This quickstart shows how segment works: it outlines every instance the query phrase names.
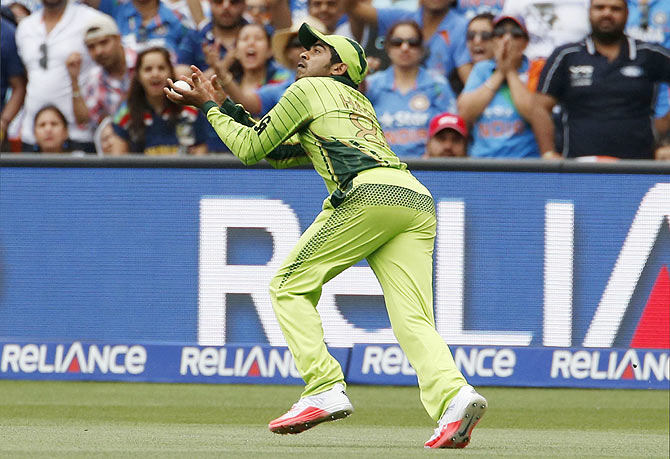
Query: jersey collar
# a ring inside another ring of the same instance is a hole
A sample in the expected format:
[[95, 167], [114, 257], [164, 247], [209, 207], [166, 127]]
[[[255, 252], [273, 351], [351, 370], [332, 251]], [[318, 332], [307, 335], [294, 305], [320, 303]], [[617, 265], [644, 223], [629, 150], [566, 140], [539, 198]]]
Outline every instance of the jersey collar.
[[[637, 47], [635, 41], [631, 36], [625, 35], [625, 42], [621, 44], [622, 52], [627, 51], [627, 57], [630, 61], [634, 61], [637, 56]], [[591, 55], [595, 55], [597, 51], [591, 35], [589, 35], [585, 41], [587, 52]]]
[[358, 85], [356, 85], [353, 81], [348, 78], [340, 76], [331, 76], [329, 77], [339, 82], [347, 85], [353, 88], [354, 89], [359, 90]]

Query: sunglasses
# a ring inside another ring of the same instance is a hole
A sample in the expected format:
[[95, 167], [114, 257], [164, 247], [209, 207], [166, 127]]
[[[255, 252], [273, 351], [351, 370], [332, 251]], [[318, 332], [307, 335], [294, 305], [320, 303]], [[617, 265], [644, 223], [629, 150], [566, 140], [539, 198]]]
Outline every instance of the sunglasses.
[[416, 37], [407, 39], [396, 37], [392, 37], [394, 38], [389, 39], [389, 46], [394, 47], [400, 47], [403, 43], [407, 43], [411, 47], [420, 47], [422, 43], [420, 39]]
[[493, 38], [493, 32], [485, 31], [477, 32], [479, 31], [468, 31], [466, 34], [466, 38], [468, 41], [472, 41], [478, 36], [480, 37], [482, 41], [487, 41]]
[[212, 3], [219, 5], [223, 4], [226, 1], [228, 1], [229, 4], [233, 6], [239, 5], [245, 2], [245, 0], [212, 0]]
[[39, 59], [39, 64], [42, 69], [46, 70], [48, 67], [48, 50], [47, 45], [48, 44], [44, 43], [39, 46], [39, 50], [41, 54], [40, 58]]
[[267, 11], [267, 7], [263, 5], [247, 5], [246, 8], [247, 11], [254, 14], [259, 14], [266, 13]]
[[525, 38], [526, 34], [520, 27], [514, 26], [509, 26], [507, 27], [496, 27], [493, 32], [493, 36], [498, 38], [503, 37], [506, 33], [510, 33], [514, 38]]

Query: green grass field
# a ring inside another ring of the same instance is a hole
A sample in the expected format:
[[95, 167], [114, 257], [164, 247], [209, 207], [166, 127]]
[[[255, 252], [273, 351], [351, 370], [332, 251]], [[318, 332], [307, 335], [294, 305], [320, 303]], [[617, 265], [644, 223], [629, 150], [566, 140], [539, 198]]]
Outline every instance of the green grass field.
[[207, 457], [312, 458], [335, 457], [342, 458], [491, 457], [602, 457], [667, 458], [670, 450], [669, 435], [670, 400], [668, 391], [642, 391], [508, 388], [481, 388], [480, 392], [489, 399], [489, 410], [474, 433], [471, 445], [463, 450], [424, 450], [422, 446], [435, 427], [420, 405], [417, 388], [349, 386], [348, 393], [356, 410], [353, 416], [345, 420], [321, 425], [299, 435], [281, 436], [270, 433], [266, 426], [270, 419], [283, 413], [299, 396], [300, 388], [295, 386], [198, 385], [121, 383], [0, 381], [0, 457]]

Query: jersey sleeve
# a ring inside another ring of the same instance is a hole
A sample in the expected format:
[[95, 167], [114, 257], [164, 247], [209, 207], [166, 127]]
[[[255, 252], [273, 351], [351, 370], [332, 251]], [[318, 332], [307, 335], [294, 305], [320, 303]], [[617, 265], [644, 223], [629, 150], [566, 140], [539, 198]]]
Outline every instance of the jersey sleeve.
[[658, 82], [670, 82], [670, 50], [659, 45], [645, 43], [644, 45], [649, 51], [650, 58], [652, 62], [650, 66], [652, 80]]
[[122, 104], [114, 115], [113, 120], [113, 129], [115, 134], [120, 137], [127, 142], [130, 142], [130, 135], [128, 131], [130, 120], [130, 115], [128, 107], [126, 102], [122, 103]]
[[207, 70], [209, 66], [206, 61], [202, 49], [202, 39], [199, 31], [195, 30], [189, 30], [180, 42], [177, 49], [177, 61], [179, 64], [190, 65], [196, 65], [203, 71]]
[[470, 92], [475, 90], [481, 86], [485, 82], [489, 75], [489, 73], [487, 69], [489, 65], [487, 61], [483, 61], [476, 64], [473, 68], [466, 82], [463, 92], [464, 93]]
[[467, 23], [464, 21], [459, 23], [454, 32], [452, 44], [453, 54], [453, 58], [456, 68], [463, 66], [472, 62], [472, 59], [469, 51], [467, 47], [466, 37], [467, 33]]
[[298, 140], [297, 135], [294, 135], [271, 152], [266, 157], [266, 159], [271, 166], [275, 168], [280, 169], [310, 164], [311, 160]]
[[241, 160], [246, 166], [257, 163], [290, 138], [301, 128], [312, 120], [312, 111], [310, 105], [310, 86], [298, 81], [288, 88], [277, 104], [257, 123], [253, 126], [246, 126], [237, 122], [230, 116], [225, 114], [214, 105], [206, 109], [207, 118], [223, 142], [227, 145], [231, 152]]
[[546, 94], [558, 99], [564, 91], [565, 87], [565, 79], [567, 74], [563, 71], [565, 64], [565, 53], [563, 52], [564, 48], [559, 47], [550, 55], [545, 64], [540, 75], [538, 86], [538, 93]]

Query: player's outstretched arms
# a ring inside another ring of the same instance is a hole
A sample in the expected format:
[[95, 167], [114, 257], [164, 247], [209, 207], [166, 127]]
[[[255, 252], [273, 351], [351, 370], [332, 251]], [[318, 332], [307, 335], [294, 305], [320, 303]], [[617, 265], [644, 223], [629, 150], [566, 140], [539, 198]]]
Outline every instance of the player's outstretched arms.
[[[311, 121], [313, 111], [310, 105], [308, 94], [303, 87], [307, 84], [299, 81], [291, 85], [279, 101], [263, 118], [254, 125], [250, 127], [242, 125], [236, 122], [226, 113], [214, 108], [216, 104], [210, 103], [205, 107], [207, 118], [214, 128], [219, 136], [232, 152], [236, 156], [246, 165], [255, 164], [275, 150]], [[281, 167], [287, 167], [284, 165], [292, 165], [293, 161], [285, 162], [287, 158], [281, 159]], [[298, 139], [293, 139], [291, 143], [296, 144]]]

